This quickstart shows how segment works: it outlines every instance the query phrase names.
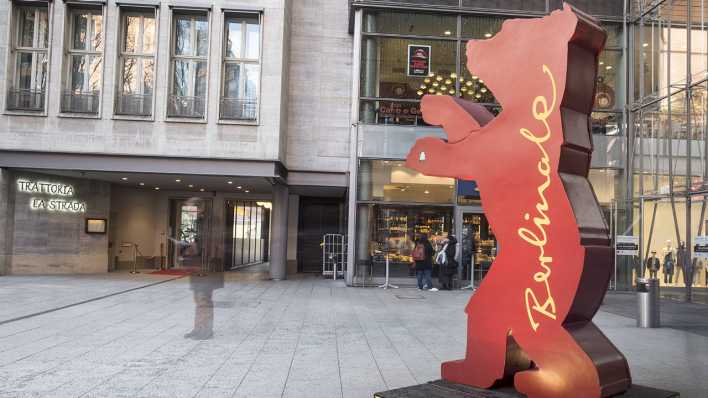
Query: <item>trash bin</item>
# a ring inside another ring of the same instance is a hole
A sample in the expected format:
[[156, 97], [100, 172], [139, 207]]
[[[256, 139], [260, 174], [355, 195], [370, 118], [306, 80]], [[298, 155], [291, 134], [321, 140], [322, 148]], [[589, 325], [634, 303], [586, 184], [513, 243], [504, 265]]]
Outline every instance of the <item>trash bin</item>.
[[637, 327], [644, 328], [655, 328], [660, 327], [659, 294], [659, 279], [653, 279], [637, 278], [637, 294], [638, 308]]

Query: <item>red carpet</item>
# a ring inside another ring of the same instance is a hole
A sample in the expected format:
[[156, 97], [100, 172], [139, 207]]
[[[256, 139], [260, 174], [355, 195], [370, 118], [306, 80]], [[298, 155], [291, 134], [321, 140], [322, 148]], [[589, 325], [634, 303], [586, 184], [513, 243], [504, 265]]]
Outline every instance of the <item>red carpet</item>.
[[192, 274], [198, 271], [198, 268], [197, 270], [188, 268], [177, 268], [173, 269], [165, 269], [152, 272], [149, 274], [162, 275], [168, 275], [187, 276]]

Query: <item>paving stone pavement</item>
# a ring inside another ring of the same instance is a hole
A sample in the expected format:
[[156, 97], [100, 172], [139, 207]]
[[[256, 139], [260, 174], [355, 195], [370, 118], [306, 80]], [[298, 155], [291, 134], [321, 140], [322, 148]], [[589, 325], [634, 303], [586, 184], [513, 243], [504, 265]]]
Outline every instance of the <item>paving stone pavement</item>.
[[[346, 288], [343, 283], [313, 277], [277, 282], [240, 278], [235, 274], [227, 274], [223, 282], [206, 283], [183, 278], [0, 325], [0, 397], [371, 397], [376, 392], [439, 379], [439, 362], [463, 357], [466, 324], [463, 309], [471, 292], [423, 292], [413, 289], [384, 290], [373, 288]], [[628, 358], [635, 382], [681, 392], [683, 397], [708, 397], [708, 337], [679, 328], [637, 329], [632, 318], [601, 310], [595, 321]], [[66, 284], [78, 287], [93, 283], [97, 292], [109, 291], [98, 286], [129, 277], [102, 276], [67, 278]], [[23, 307], [28, 295], [11, 301], [8, 278], [0, 277], [0, 306]], [[57, 282], [35, 290], [31, 302], [46, 302], [66, 290]], [[195, 330], [205, 338], [212, 329], [214, 337], [202, 340], [184, 337]], [[0, 314], [12, 313], [4, 307]], [[209, 315], [213, 307], [213, 327]]]

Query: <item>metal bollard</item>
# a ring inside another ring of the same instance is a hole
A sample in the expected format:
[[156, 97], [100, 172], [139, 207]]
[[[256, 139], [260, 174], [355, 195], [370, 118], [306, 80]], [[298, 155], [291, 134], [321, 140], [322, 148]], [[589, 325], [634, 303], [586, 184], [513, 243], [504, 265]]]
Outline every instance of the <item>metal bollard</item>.
[[659, 279], [653, 279], [637, 278], [637, 298], [638, 308], [637, 327], [644, 328], [656, 328], [660, 327], [659, 289]]

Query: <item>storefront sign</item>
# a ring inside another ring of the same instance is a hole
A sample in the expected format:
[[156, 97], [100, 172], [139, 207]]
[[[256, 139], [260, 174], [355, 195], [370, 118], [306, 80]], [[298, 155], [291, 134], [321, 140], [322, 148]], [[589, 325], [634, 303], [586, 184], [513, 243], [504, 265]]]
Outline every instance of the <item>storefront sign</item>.
[[639, 251], [639, 241], [638, 237], [634, 236], [627, 236], [617, 235], [616, 240], [615, 247], [617, 255], [626, 256], [634, 256], [638, 255]]
[[421, 45], [408, 45], [408, 59], [407, 72], [408, 76], [426, 77], [430, 74], [431, 56], [431, 46]]
[[17, 183], [18, 192], [34, 194], [39, 196], [31, 198], [29, 203], [30, 209], [40, 211], [67, 213], [86, 213], [86, 203], [78, 201], [67, 199], [66, 198], [74, 196], [75, 190], [72, 185], [40, 181], [36, 181], [20, 179]]
[[695, 241], [694, 250], [694, 256], [702, 258], [708, 258], [708, 236], [697, 236], [694, 241]]

